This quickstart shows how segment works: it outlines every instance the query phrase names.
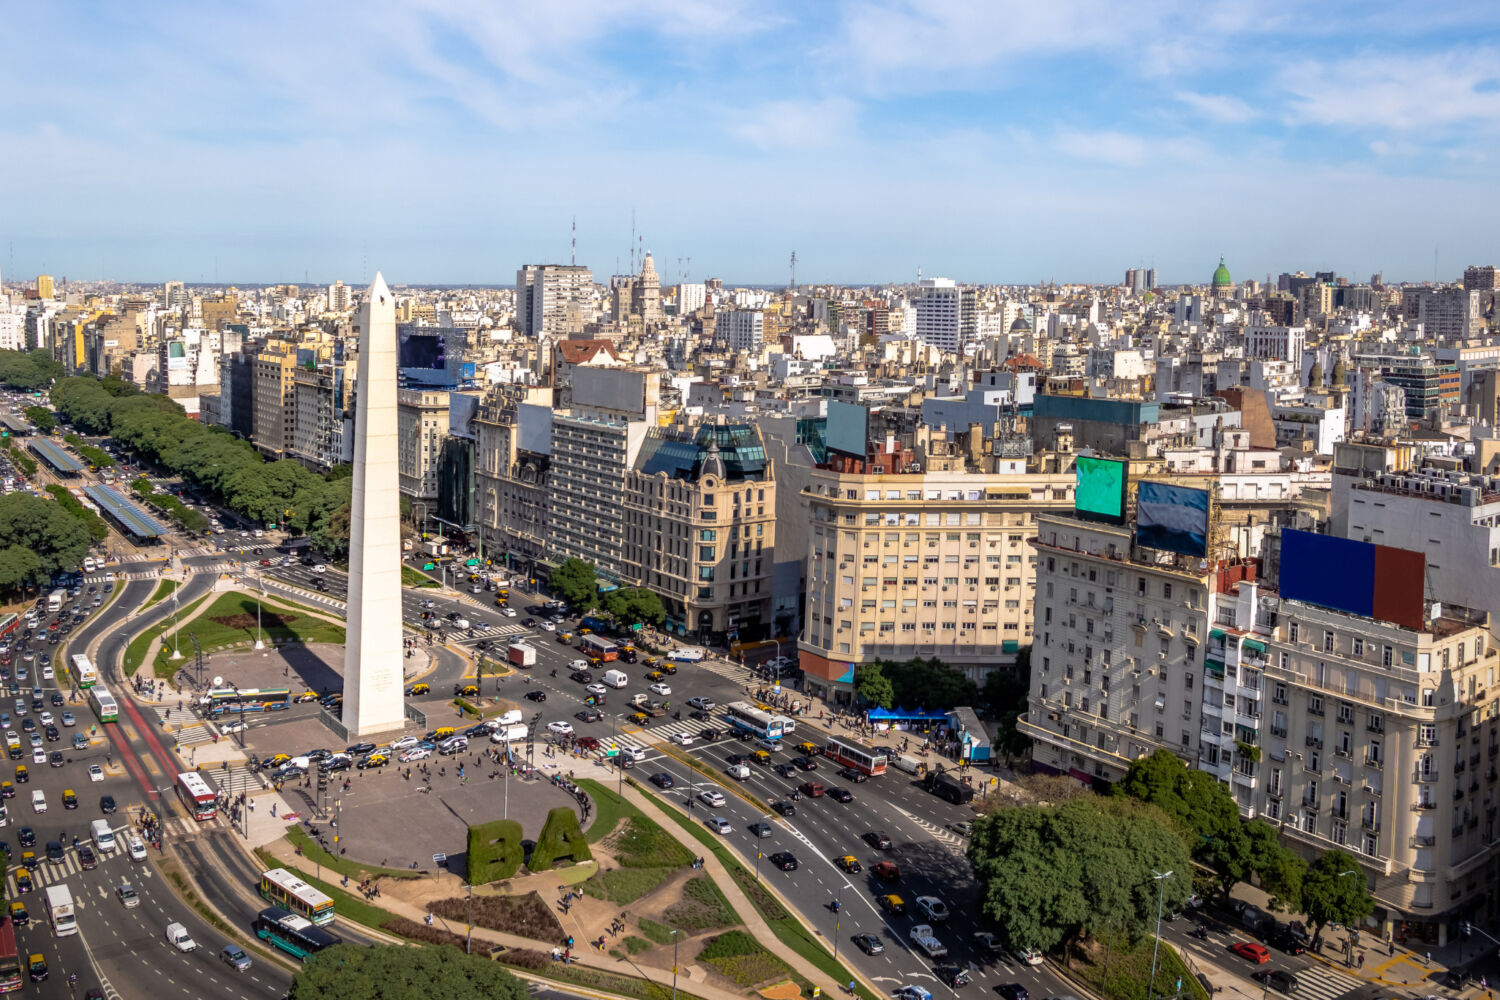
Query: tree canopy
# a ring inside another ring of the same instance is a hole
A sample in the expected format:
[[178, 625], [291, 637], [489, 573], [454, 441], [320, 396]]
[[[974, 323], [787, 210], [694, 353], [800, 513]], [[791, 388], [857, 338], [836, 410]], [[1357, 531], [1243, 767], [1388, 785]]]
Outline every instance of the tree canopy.
[[659, 625], [665, 620], [666, 612], [659, 596], [653, 591], [643, 588], [621, 588], [604, 595], [604, 608], [619, 622], [624, 625], [640, 623]]
[[892, 686], [895, 705], [908, 708], [949, 709], [960, 706], [972, 706], [978, 699], [978, 686], [961, 672], [937, 658], [926, 659], [914, 657], [905, 661], [876, 660]]
[[999, 810], [976, 819], [967, 853], [981, 888], [981, 908], [1002, 928], [1012, 947], [1047, 951], [1103, 931], [1122, 932], [1133, 938], [1146, 931], [1156, 919], [1159, 886], [1152, 873], [1174, 873], [1161, 887], [1166, 907], [1179, 909], [1192, 890], [1191, 862], [1184, 840], [1155, 809], [1127, 799], [1090, 796], [1055, 806], [1033, 806]]
[[48, 351], [39, 349], [30, 351], [0, 351], [0, 383], [15, 389], [31, 392], [47, 389], [53, 379], [62, 376], [63, 367], [52, 359]]
[[26, 407], [23, 412], [26, 417], [33, 425], [39, 433], [48, 434], [57, 426], [56, 416], [44, 406], [34, 405]]
[[527, 1000], [528, 994], [524, 983], [493, 961], [445, 945], [418, 947], [379, 945], [361, 947], [345, 943], [315, 954], [296, 972], [288, 995], [293, 1000], [430, 1000], [436, 996], [448, 1000]]
[[1324, 852], [1308, 867], [1302, 882], [1302, 907], [1315, 928], [1314, 938], [1319, 937], [1324, 926], [1331, 922], [1355, 926], [1374, 911], [1374, 901], [1369, 891], [1366, 876], [1353, 856], [1342, 850], [1335, 849]]
[[93, 543], [88, 527], [58, 503], [17, 491], [0, 497], [0, 589], [11, 589], [26, 584], [43, 584], [58, 572], [75, 570]]
[[569, 557], [563, 561], [551, 576], [552, 588], [571, 606], [577, 610], [587, 610], [593, 608], [597, 599], [596, 570], [595, 565], [573, 557]]
[[856, 694], [866, 705], [889, 709], [895, 706], [895, 690], [880, 663], [861, 665], [855, 669], [854, 686]]

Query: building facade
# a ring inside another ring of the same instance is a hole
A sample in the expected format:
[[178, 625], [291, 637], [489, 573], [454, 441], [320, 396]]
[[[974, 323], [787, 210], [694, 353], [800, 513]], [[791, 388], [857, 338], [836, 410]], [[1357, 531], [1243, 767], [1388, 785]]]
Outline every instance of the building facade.
[[[398, 462], [400, 489], [406, 495], [418, 500], [436, 500], [438, 493], [438, 468], [444, 439], [448, 436], [449, 420], [449, 395], [447, 391], [402, 389], [397, 392], [398, 414]], [[435, 505], [430, 513], [436, 513]]]

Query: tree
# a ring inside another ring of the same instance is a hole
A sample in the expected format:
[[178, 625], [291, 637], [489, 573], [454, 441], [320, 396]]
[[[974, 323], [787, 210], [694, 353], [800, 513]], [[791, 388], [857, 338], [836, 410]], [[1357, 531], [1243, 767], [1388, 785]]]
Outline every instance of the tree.
[[527, 1000], [528, 992], [523, 982], [489, 958], [466, 954], [458, 948], [443, 946], [414, 947], [394, 945], [358, 946], [344, 943], [314, 954], [295, 974], [288, 996], [293, 1000], [426, 1000], [435, 996], [448, 1000]]
[[991, 671], [979, 693], [978, 702], [989, 715], [996, 718], [999, 724], [996, 736], [997, 747], [1010, 757], [1025, 755], [1031, 747], [1031, 740], [1019, 730], [1019, 719], [1028, 709], [1031, 646], [1020, 648], [1014, 667]]
[[1213, 855], [1215, 842], [1230, 839], [1237, 833], [1241, 822], [1237, 805], [1226, 787], [1207, 772], [1187, 768], [1181, 760], [1167, 750], [1159, 748], [1149, 756], [1135, 760], [1124, 777], [1115, 788], [1116, 792], [1154, 805], [1180, 824], [1190, 836], [1191, 848], [1196, 856], [1207, 858]]
[[33, 424], [38, 432], [44, 434], [50, 434], [57, 426], [57, 419], [50, 410], [42, 406], [28, 406], [23, 411], [28, 420]]
[[1353, 926], [1373, 912], [1374, 901], [1369, 892], [1366, 878], [1357, 861], [1345, 851], [1334, 849], [1324, 853], [1309, 866], [1302, 881], [1302, 906], [1314, 927], [1314, 944], [1320, 938], [1323, 927], [1330, 922]]
[[581, 611], [593, 608], [597, 599], [596, 572], [594, 565], [574, 557], [568, 557], [552, 574], [552, 586], [571, 607]]
[[[1055, 807], [1035, 806], [995, 811], [976, 820], [967, 854], [981, 888], [981, 909], [1002, 927], [1011, 947], [1049, 951], [1060, 945], [1068, 947], [1084, 936], [1109, 931], [1135, 936], [1145, 932], [1156, 919], [1159, 888], [1166, 906], [1179, 909], [1192, 890], [1191, 863], [1184, 841], [1161, 811], [1124, 798], [1083, 797]], [[1174, 875], [1159, 887], [1152, 873], [1170, 871]]]
[[892, 684], [895, 705], [910, 708], [947, 709], [976, 703], [979, 687], [962, 673], [937, 658], [926, 659], [914, 657], [905, 661], [877, 661]]
[[622, 625], [645, 623], [658, 626], [666, 619], [666, 611], [658, 595], [653, 591], [642, 588], [620, 588], [605, 595], [604, 608]]
[[866, 705], [888, 709], [894, 707], [895, 701], [894, 689], [889, 678], [885, 676], [882, 666], [877, 663], [862, 665], [856, 668], [854, 676], [855, 692]]
[[1307, 869], [1306, 861], [1281, 843], [1275, 827], [1261, 819], [1245, 822], [1246, 835], [1250, 843], [1251, 866], [1259, 878], [1262, 889], [1270, 895], [1272, 908], [1284, 912], [1297, 913], [1303, 911], [1302, 888]]

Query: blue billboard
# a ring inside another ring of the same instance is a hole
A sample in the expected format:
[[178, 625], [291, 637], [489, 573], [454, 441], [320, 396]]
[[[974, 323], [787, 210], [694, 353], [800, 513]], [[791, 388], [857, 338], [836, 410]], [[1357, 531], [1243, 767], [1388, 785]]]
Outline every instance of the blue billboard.
[[1207, 490], [1142, 480], [1138, 490], [1136, 543], [1141, 546], [1203, 558], [1207, 556], [1210, 498]]

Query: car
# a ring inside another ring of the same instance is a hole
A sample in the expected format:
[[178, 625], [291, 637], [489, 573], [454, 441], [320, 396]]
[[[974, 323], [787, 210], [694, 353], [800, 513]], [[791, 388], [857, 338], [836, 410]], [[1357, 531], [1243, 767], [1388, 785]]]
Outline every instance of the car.
[[903, 915], [905, 912], [905, 902], [899, 895], [893, 894], [885, 894], [880, 896], [878, 901], [880, 906], [888, 913], [895, 916]]
[[53, 725], [55, 721], [54, 717], [50, 711], [42, 711], [39, 716], [40, 724], [44, 727]]
[[578, 683], [586, 685], [593, 682], [593, 675], [587, 669], [579, 669], [573, 671], [570, 675], [570, 679]]
[[237, 971], [243, 972], [251, 968], [252, 960], [244, 950], [235, 944], [226, 944], [219, 954], [220, 960]]
[[29, 769], [24, 765], [18, 765], [15, 771], [14, 778], [16, 784], [29, 783]]
[[1266, 942], [1288, 954], [1297, 955], [1303, 954], [1306, 950], [1306, 938], [1285, 925], [1281, 925], [1266, 936]]
[[44, 735], [48, 742], [57, 742], [61, 740], [60, 730], [54, 725], [50, 725], [46, 727]]
[[361, 770], [386, 766], [389, 762], [389, 756], [384, 753], [372, 753], [360, 759], [356, 764], [356, 768]]
[[857, 784], [866, 782], [870, 776], [853, 767], [845, 767], [838, 772], [838, 776], [847, 781]]
[[372, 752], [377, 749], [376, 744], [369, 742], [361, 742], [346, 747], [344, 752], [352, 757], [357, 757], [365, 755]]
[[678, 745], [686, 747], [696, 742], [696, 737], [689, 733], [676, 733], [671, 736], [671, 741]]
[[49, 697], [50, 704], [54, 707], [60, 707], [65, 704], [65, 700], [60, 692], [54, 691]]
[[28, 717], [22, 719], [21, 724], [21, 728], [23, 732], [30, 734], [34, 733], [36, 729], [36, 725], [34, 720]]
[[134, 887], [128, 882], [122, 882], [115, 890], [117, 897], [125, 908], [136, 908], [140, 903], [140, 899]]
[[720, 834], [730, 834], [733, 830], [728, 820], [722, 817], [715, 816], [707, 819], [705, 823], [709, 828]]
[[837, 866], [846, 873], [853, 874], [859, 873], [863, 870], [860, 862], [852, 855], [845, 855], [836, 859]]
[[790, 801], [778, 800], [771, 803], [771, 808], [784, 817], [794, 816], [796, 812], [795, 807]]
[[77, 854], [81, 868], [85, 870], [90, 870], [98, 866], [98, 858], [92, 847], [87, 844], [80, 844], [77, 850]]
[[417, 745], [420, 741], [418, 737], [412, 736], [406, 736], [397, 739], [391, 742], [389, 749], [393, 751], [400, 751], [408, 749]]
[[23, 902], [19, 901], [15, 901], [9, 904], [8, 910], [12, 923], [17, 926], [25, 926], [29, 924], [29, 914]]
[[726, 802], [725, 796], [716, 790], [708, 789], [699, 793], [697, 797], [699, 801], [712, 808], [718, 808], [724, 806]]
[[1263, 964], [1269, 961], [1270, 957], [1268, 949], [1263, 945], [1255, 942], [1239, 941], [1229, 945], [1229, 951], [1249, 961], [1259, 964]]
[[996, 988], [996, 992], [1006, 1000], [1029, 1000], [1029, 994], [1026, 988], [1022, 984], [1013, 982], [999, 985]]
[[790, 779], [795, 777], [797, 773], [796, 769], [789, 763], [784, 762], [773, 765], [773, 771], [784, 778]]
[[1028, 966], [1039, 966], [1044, 964], [1044, 957], [1040, 951], [1033, 949], [1018, 947], [1012, 949], [1012, 953], [1016, 960], [1021, 963]]
[[48, 756], [49, 765], [53, 767], [62, 767], [66, 764], [64, 754], [60, 751], [52, 751]]
[[798, 769], [804, 772], [810, 772], [817, 769], [817, 764], [812, 758], [804, 756], [793, 757], [790, 763]]
[[39, 765], [47, 763], [48, 758], [47, 753], [44, 749], [38, 747], [33, 750], [32, 757], [32, 763]]
[[503, 616], [509, 618], [516, 618], [518, 613], [513, 608], [507, 607], [502, 607], [499, 613]]
[[128, 834], [125, 839], [126, 850], [131, 862], [143, 862], [147, 860], [147, 852], [144, 842], [138, 837], [133, 834]]
[[89, 744], [88, 737], [81, 733], [74, 735], [72, 742], [72, 746], [74, 750], [83, 750], [88, 748]]
[[757, 822], [752, 824], [748, 828], [750, 833], [755, 837], [759, 839], [763, 839], [772, 836], [774, 832], [774, 828], [771, 824], [764, 822]]
[[29, 826], [22, 826], [18, 832], [18, 838], [20, 846], [25, 847], [34, 847], [37, 841], [35, 831]]
[[962, 837], [968, 838], [971, 835], [973, 826], [972, 822], [966, 821], [959, 821], [946, 824], [946, 829]]
[[664, 697], [669, 696], [673, 693], [670, 686], [663, 682], [657, 682], [650, 685], [649, 690], [652, 693]]
[[868, 831], [863, 835], [863, 839], [874, 848], [881, 851], [888, 851], [892, 849], [893, 844], [891, 838], [885, 831], [876, 830], [874, 831]]
[[915, 903], [922, 913], [932, 923], [945, 922], [949, 919], [950, 913], [948, 908], [942, 900], [936, 897], [928, 895], [916, 896]]
[[39, 982], [47, 980], [50, 976], [44, 956], [39, 953], [30, 953], [28, 960], [28, 969], [29, 977], [32, 982]]
[[871, 865], [870, 871], [881, 881], [893, 882], [900, 880], [900, 869], [896, 863], [889, 861], [881, 861]]
[[1251, 978], [1262, 985], [1289, 995], [1295, 992], [1299, 986], [1296, 976], [1283, 970], [1267, 970], [1252, 973]]
[[649, 780], [654, 784], [663, 789], [669, 789], [675, 787], [675, 779], [671, 774], [664, 772], [659, 772], [651, 776]]
[[538, 626], [542, 630], [548, 632], [556, 632], [556, 624], [550, 621], [541, 621]]
[[102, 768], [97, 764], [90, 764], [88, 768], [88, 774], [91, 782], [99, 782], [103, 781], [104, 777]]
[[689, 717], [695, 721], [704, 722], [710, 721], [712, 717], [709, 712], [701, 710], [694, 710], [689, 713]]
[[701, 696], [695, 696], [688, 699], [687, 703], [690, 707], [706, 711], [712, 711], [716, 706], [715, 702]]
[[79, 800], [75, 791], [71, 789], [65, 789], [62, 796], [62, 801], [65, 809], [74, 809], [78, 808]]
[[592, 683], [586, 686], [585, 690], [589, 693], [602, 698], [608, 694], [608, 690], [604, 685], [597, 683]]
[[904, 985], [891, 992], [893, 996], [899, 1000], [932, 1000], [932, 994], [924, 988], [916, 985]]
[[798, 869], [798, 861], [791, 852], [783, 851], [777, 852], [769, 856], [770, 862], [782, 871], [793, 871]]
[[414, 746], [401, 753], [398, 759], [400, 762], [409, 763], [426, 759], [431, 756], [432, 750], [426, 747], [418, 746]]
[[697, 735], [699, 739], [709, 742], [716, 742], [721, 736], [721, 731], [715, 728], [709, 727], [700, 730]]
[[542, 690], [536, 689], [527, 692], [525, 696], [526, 699], [536, 703], [546, 702], [547, 698], [547, 693]]
[[972, 981], [969, 972], [966, 968], [950, 965], [934, 966], [932, 971], [939, 981], [952, 988], [962, 987]]
[[877, 935], [868, 933], [860, 933], [852, 936], [851, 940], [861, 951], [868, 955], [878, 955], [884, 952], [883, 944]]
[[853, 795], [846, 789], [835, 787], [827, 790], [826, 794], [831, 798], [842, 803], [853, 802]]
[[583, 736], [577, 738], [575, 742], [576, 747], [583, 750], [591, 752], [599, 750], [601, 747], [600, 739], [590, 736]]
[[807, 781], [798, 786], [798, 791], [805, 796], [812, 798], [822, 797], [825, 793], [824, 786], [817, 782]]
[[570, 722], [559, 720], [547, 724], [548, 731], [560, 735], [570, 735], [574, 733], [574, 729]]

